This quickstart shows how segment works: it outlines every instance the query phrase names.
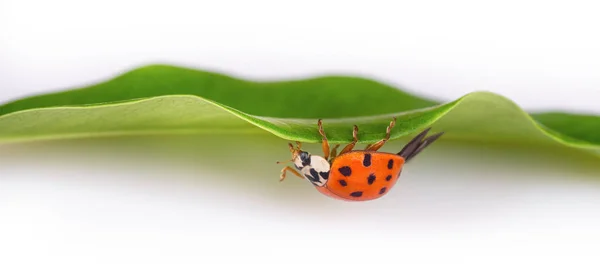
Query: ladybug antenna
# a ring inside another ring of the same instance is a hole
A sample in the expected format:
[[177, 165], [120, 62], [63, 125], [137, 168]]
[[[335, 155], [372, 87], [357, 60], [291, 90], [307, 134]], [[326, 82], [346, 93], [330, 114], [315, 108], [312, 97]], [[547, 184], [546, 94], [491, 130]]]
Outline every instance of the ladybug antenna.
[[427, 128], [422, 132], [412, 139], [409, 143], [405, 145], [403, 149], [397, 154], [401, 156], [405, 159], [405, 162], [407, 162], [413, 158], [418, 154], [426, 147], [432, 143], [445, 133], [443, 132], [438, 133], [425, 138], [425, 137], [431, 128]]
[[294, 158], [296, 158], [301, 151], [301, 143], [298, 141], [296, 141], [296, 147], [294, 147], [292, 143], [288, 143], [289, 148], [291, 153], [292, 153], [292, 162]]
[[301, 147], [301, 143], [296, 141], [297, 147], [293, 147], [295, 146], [291, 143], [288, 143], [289, 148], [293, 158], [285, 161], [277, 161], [276, 164], [281, 164], [289, 162], [293, 162], [294, 160], [299, 154], [301, 152], [300, 147]]

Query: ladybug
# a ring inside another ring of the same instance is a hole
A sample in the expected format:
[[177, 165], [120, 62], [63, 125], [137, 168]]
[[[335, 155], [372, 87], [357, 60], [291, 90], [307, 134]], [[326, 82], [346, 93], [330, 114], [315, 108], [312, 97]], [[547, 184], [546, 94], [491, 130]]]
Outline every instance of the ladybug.
[[385, 195], [395, 184], [401, 173], [404, 164], [411, 160], [426, 147], [439, 138], [444, 132], [425, 137], [431, 128], [426, 129], [406, 144], [400, 152], [396, 153], [379, 152], [378, 150], [390, 139], [390, 130], [394, 127], [396, 120], [395, 116], [387, 128], [385, 138], [375, 143], [369, 145], [363, 150], [352, 150], [357, 142], [358, 127], [353, 125], [353, 141], [346, 146], [337, 154], [338, 144], [330, 150], [327, 138], [322, 126], [322, 119], [318, 120], [318, 130], [322, 138], [322, 147], [324, 156], [313, 155], [301, 149], [301, 143], [296, 141], [296, 148], [289, 142], [289, 148], [293, 158], [287, 162], [293, 162], [295, 169], [287, 166], [281, 170], [280, 181], [285, 180], [287, 170], [299, 177], [312, 183], [318, 191], [327, 196], [337, 199], [348, 201], [365, 201], [377, 199]]

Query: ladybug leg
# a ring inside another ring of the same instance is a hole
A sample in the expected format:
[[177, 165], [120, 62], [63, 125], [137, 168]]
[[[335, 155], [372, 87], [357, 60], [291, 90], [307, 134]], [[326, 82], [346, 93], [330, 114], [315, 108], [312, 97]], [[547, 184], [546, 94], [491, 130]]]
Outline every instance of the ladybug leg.
[[332, 148], [331, 153], [331, 159], [334, 159], [337, 155], [337, 149], [338, 149], [340, 145], [338, 144]]
[[291, 172], [295, 175], [302, 179], [304, 179], [304, 177], [297, 171], [289, 166], [285, 166], [281, 171], [280, 180], [278, 181], [283, 181], [286, 177], [286, 171], [290, 171]]
[[318, 121], [318, 127], [319, 133], [322, 137], [322, 147], [324, 155], [325, 160], [328, 160], [330, 152], [329, 144], [324, 131], [322, 127], [322, 121], [320, 118]]
[[367, 151], [376, 151], [379, 149], [389, 140], [390, 136], [391, 129], [393, 128], [395, 124], [396, 119], [395, 116], [388, 127], [387, 126], [386, 134], [385, 138], [375, 143], [369, 145], [364, 149]]
[[358, 133], [358, 128], [355, 124], [354, 126], [353, 131], [353, 141], [345, 147], [344, 148], [339, 154], [340, 155], [352, 151], [352, 150], [358, 141], [357, 135]]

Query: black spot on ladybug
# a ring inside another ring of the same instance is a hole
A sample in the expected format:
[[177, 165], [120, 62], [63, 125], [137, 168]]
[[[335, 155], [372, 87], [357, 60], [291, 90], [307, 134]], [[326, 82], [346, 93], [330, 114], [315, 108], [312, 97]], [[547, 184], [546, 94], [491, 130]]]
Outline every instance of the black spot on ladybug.
[[319, 176], [318, 172], [314, 169], [311, 168], [310, 171], [310, 175], [306, 175], [306, 176], [310, 181], [315, 182], [319, 182]]
[[374, 174], [370, 174], [368, 177], [368, 183], [369, 185], [373, 184], [376, 179], [376, 176]]
[[367, 167], [371, 165], [371, 154], [367, 153], [364, 155], [363, 164], [366, 168]]
[[388, 188], [384, 187], [380, 189], [379, 193], [380, 195], [385, 193], [387, 189]]
[[389, 175], [386, 177], [386, 181], [390, 181], [392, 177], [393, 176]]
[[344, 180], [339, 180], [339, 184], [344, 187], [348, 186], [347, 185], [347, 182]]
[[392, 169], [393, 167], [394, 162], [393, 159], [391, 159], [389, 160], [387, 165], [388, 169]]
[[352, 172], [350, 167], [348, 166], [343, 166], [338, 169], [341, 174], [347, 177], [351, 175], [351, 171]]
[[355, 191], [357, 192], [352, 192], [350, 195], [354, 197], [361, 197], [363, 193], [362, 191]]
[[319, 172], [320, 176], [324, 178], [324, 179], [328, 179], [329, 175], [330, 172], [328, 171], [326, 172]]

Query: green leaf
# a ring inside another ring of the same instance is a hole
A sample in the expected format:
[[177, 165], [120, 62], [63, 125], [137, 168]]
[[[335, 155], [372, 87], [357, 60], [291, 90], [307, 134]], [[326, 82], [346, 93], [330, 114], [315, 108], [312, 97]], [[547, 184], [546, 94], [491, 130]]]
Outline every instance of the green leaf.
[[307, 79], [264, 82], [249, 81], [221, 74], [164, 65], [152, 65], [133, 70], [108, 81], [87, 87], [35, 96], [14, 101], [0, 106], [0, 142], [16, 142], [49, 139], [119, 135], [201, 133], [227, 132], [232, 133], [271, 133], [287, 140], [315, 143], [321, 141], [316, 126], [317, 119], [322, 117], [328, 138], [333, 143], [346, 143], [352, 140], [352, 125], [358, 125], [360, 143], [379, 141], [385, 134], [385, 128], [393, 116], [397, 116], [397, 123], [391, 134], [392, 139], [412, 136], [427, 127], [433, 127], [432, 132], [445, 131], [444, 140], [456, 139], [483, 142], [498, 142], [552, 147], [558, 145], [600, 154], [600, 117], [560, 113], [527, 113], [510, 100], [490, 92], [474, 92], [447, 103], [441, 103], [412, 95], [385, 84], [364, 78], [347, 76], [326, 76]]

